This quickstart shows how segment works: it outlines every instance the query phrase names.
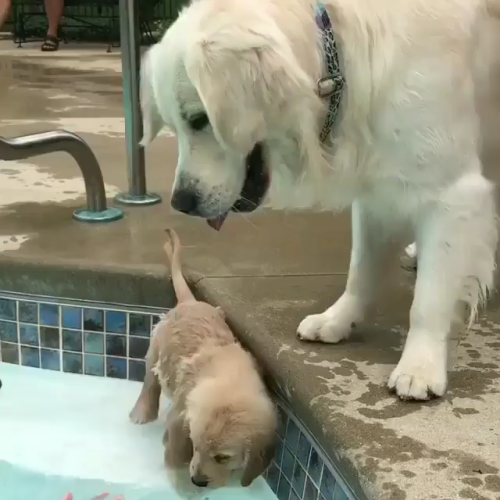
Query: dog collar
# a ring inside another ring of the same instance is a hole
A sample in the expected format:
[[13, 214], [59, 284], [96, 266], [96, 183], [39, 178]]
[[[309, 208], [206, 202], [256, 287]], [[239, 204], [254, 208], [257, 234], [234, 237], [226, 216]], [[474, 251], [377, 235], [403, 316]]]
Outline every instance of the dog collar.
[[316, 10], [316, 23], [321, 32], [325, 62], [326, 75], [318, 80], [316, 90], [319, 97], [330, 100], [324, 125], [320, 133], [320, 139], [322, 143], [329, 135], [336, 119], [342, 98], [345, 80], [342, 74], [341, 74], [337, 47], [331, 21], [325, 6], [323, 3], [319, 3]]

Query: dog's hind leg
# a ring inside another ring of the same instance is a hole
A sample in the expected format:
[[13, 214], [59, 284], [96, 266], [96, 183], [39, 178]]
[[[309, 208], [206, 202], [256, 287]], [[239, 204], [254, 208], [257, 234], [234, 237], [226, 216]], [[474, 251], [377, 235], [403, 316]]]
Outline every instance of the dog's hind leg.
[[159, 354], [157, 343], [153, 337], [151, 341], [150, 347], [146, 356], [146, 370], [145, 377], [142, 389], [138, 399], [134, 407], [129, 415], [131, 421], [136, 424], [144, 424], [156, 420], [158, 416], [161, 388], [158, 378], [153, 369], [157, 362]]
[[418, 270], [413, 302], [410, 314], [410, 328], [402, 356], [389, 381], [389, 386], [403, 399], [427, 400], [432, 396], [442, 396], [446, 390], [447, 378], [448, 339], [453, 323], [460, 320], [458, 313], [462, 302], [467, 302], [471, 312], [469, 324], [474, 321], [478, 306], [486, 299], [488, 292], [492, 287], [495, 265], [495, 257], [498, 235], [493, 186], [478, 172], [462, 178], [441, 194], [441, 198], [423, 211], [416, 222], [418, 258]]
[[296, 333], [301, 340], [335, 343], [347, 338], [355, 324], [362, 320], [367, 309], [375, 297], [381, 271], [384, 251], [388, 238], [387, 230], [371, 212], [369, 207], [365, 206], [361, 201], [357, 200], [352, 206], [352, 248], [350, 265], [346, 290], [335, 304], [322, 313], [308, 316], [300, 324]]

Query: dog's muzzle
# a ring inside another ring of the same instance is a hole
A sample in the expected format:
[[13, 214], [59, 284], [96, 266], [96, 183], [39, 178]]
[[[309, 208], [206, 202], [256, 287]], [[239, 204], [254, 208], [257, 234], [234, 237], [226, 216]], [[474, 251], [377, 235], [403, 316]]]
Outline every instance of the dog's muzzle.
[[[270, 173], [266, 163], [265, 157], [264, 146], [258, 142], [247, 156], [246, 161], [246, 176], [239, 198], [231, 207], [231, 211], [238, 212], [251, 212], [257, 209], [262, 203], [268, 190], [270, 182]], [[229, 212], [226, 212], [213, 219], [208, 219], [207, 222], [213, 229], [220, 230]]]

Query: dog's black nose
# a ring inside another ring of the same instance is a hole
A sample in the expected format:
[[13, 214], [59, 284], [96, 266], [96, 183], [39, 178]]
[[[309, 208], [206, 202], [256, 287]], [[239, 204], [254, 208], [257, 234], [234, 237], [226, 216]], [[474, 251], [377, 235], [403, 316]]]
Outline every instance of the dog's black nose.
[[208, 480], [204, 478], [199, 478], [191, 477], [191, 480], [194, 485], [198, 487], [204, 488], [208, 486]]
[[184, 189], [180, 189], [173, 192], [171, 200], [171, 206], [176, 210], [185, 214], [190, 215], [198, 215], [198, 198], [196, 192], [192, 190]]

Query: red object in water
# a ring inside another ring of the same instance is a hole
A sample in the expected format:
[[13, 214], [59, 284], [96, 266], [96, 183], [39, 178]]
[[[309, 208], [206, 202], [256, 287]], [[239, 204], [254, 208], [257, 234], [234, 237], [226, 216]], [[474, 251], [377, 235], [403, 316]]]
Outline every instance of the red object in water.
[[70, 492], [65, 498], [64, 500], [73, 500], [74, 498], [72, 494]]
[[109, 493], [103, 493], [93, 498], [92, 500], [103, 500], [109, 496]]

